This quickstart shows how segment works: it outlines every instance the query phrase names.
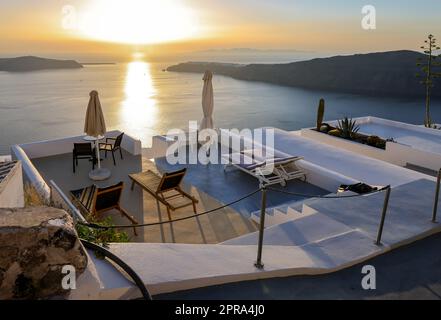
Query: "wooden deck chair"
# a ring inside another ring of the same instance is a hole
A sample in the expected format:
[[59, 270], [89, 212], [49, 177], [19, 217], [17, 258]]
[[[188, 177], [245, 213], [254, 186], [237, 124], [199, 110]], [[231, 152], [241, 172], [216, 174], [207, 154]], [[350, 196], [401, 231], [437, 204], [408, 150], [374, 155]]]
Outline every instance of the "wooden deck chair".
[[161, 177], [150, 170], [143, 172], [129, 175], [129, 177], [132, 181], [131, 191], [133, 189], [136, 183], [137, 184], [155, 198], [157, 202], [159, 202], [166, 206], [169, 219], [171, 219], [170, 212], [182, 208], [192, 205], [194, 213], [197, 214], [196, 204], [199, 201], [181, 189], [180, 185], [186, 173], [186, 168], [174, 172], [166, 173]]
[[[98, 218], [99, 215], [110, 210], [115, 209], [117, 210], [134, 224], [138, 224], [137, 220], [121, 207], [120, 201], [124, 185], [123, 181], [109, 187], [99, 188], [95, 185], [76, 190], [70, 192], [73, 201], [81, 211], [94, 217]], [[133, 234], [137, 235], [136, 227]]]

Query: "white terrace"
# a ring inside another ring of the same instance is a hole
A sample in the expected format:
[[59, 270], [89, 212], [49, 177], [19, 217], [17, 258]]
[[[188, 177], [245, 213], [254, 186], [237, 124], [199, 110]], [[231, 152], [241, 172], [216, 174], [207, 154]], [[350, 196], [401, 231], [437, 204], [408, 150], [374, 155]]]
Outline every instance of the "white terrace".
[[[359, 132], [368, 135], [374, 135], [385, 139], [393, 139], [393, 141], [387, 141], [385, 150], [320, 133], [310, 128], [301, 129], [301, 135], [333, 146], [351, 151], [388, 162], [400, 166], [405, 166], [422, 169], [423, 172], [438, 171], [441, 167], [441, 130], [434, 129], [370, 116], [368, 117], [354, 118], [360, 128]], [[338, 121], [328, 121], [330, 125], [336, 126]]]
[[[138, 243], [114, 243], [109, 247], [139, 274], [151, 292], [157, 294], [223, 283], [282, 276], [329, 273], [355, 264], [441, 230], [439, 224], [431, 222], [436, 183], [433, 177], [357, 153], [341, 149], [331, 145], [300, 136], [298, 132], [291, 132], [275, 129], [275, 150], [304, 158], [297, 163], [306, 172], [307, 182], [290, 181], [286, 187], [278, 189], [295, 193], [334, 194], [340, 185], [362, 182], [378, 186], [391, 185], [391, 194], [380, 245], [375, 244], [386, 192], [350, 198], [315, 199], [284, 196], [268, 191], [269, 200], [263, 250], [264, 269], [255, 268], [257, 248], [260, 197], [256, 196], [241, 206], [233, 205], [226, 210], [189, 220], [184, 224], [176, 223], [165, 225], [153, 232], [147, 228]], [[41, 142], [13, 147], [13, 156], [22, 161], [26, 179], [49, 195], [49, 180], [55, 180], [64, 193], [74, 187], [91, 183], [87, 177], [88, 165], [74, 177], [71, 170], [71, 144], [81, 136], [62, 140]], [[229, 202], [258, 186], [258, 181], [241, 172], [224, 173], [221, 165], [188, 165], [188, 174], [185, 181], [186, 189], [201, 200], [200, 212]], [[109, 162], [104, 162], [112, 171], [112, 178], [107, 183], [126, 179], [127, 174], [149, 168], [161, 172], [181, 168], [168, 164], [164, 159], [164, 151], [169, 142], [159, 135], [154, 139], [153, 150], [142, 149], [139, 141], [128, 136], [123, 144], [125, 159], [115, 167]], [[110, 298], [126, 298], [139, 296], [137, 289], [112, 266], [96, 259], [91, 255], [89, 273], [82, 278], [83, 283], [96, 283], [95, 297]], [[147, 196], [135, 188], [134, 193], [125, 194], [123, 204], [136, 212], [140, 221], [151, 222], [166, 219]], [[190, 214], [185, 212], [172, 214], [174, 219]], [[71, 298], [81, 298], [83, 293], [77, 291]], [[148, 160], [153, 155], [154, 163]]]

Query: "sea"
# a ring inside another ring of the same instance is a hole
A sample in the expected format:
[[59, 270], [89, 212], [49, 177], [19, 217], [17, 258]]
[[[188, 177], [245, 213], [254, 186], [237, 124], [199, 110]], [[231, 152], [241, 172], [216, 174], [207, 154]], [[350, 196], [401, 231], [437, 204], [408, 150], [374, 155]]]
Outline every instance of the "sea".
[[[190, 121], [200, 121], [202, 117], [201, 98], [203, 82], [201, 74], [167, 72], [165, 68], [179, 61], [161, 62], [151, 62], [140, 60], [136, 60], [123, 63], [87, 65], [81, 69], [53, 70], [13, 73], [0, 71], [0, 156], [9, 154], [11, 145], [83, 134], [85, 114], [91, 89], [98, 91], [108, 130], [117, 129], [140, 139], [145, 147], [150, 147], [152, 136], [165, 133], [174, 128], [187, 129]], [[215, 108], [214, 119], [217, 128], [254, 128], [272, 126], [287, 130], [294, 130], [315, 125], [318, 100], [324, 97], [326, 104], [325, 119], [333, 120], [345, 117], [374, 116], [416, 124], [422, 124], [424, 117], [424, 97], [417, 99], [363, 96], [350, 94], [307, 90], [263, 83], [237, 80], [216, 74], [213, 79]], [[441, 101], [433, 101], [432, 106], [432, 119], [441, 123]]]

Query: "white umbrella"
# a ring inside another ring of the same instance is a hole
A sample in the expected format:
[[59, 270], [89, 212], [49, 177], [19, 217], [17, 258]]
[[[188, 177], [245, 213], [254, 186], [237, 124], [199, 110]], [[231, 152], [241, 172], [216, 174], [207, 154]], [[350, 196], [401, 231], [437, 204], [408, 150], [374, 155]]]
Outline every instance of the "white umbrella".
[[200, 130], [207, 129], [214, 129], [214, 124], [212, 116], [214, 107], [214, 101], [212, 81], [213, 76], [212, 72], [207, 70], [204, 75], [203, 78], [204, 83], [202, 95], [202, 107], [204, 115], [200, 125]]
[[100, 159], [99, 149], [99, 145], [97, 141], [103, 138], [106, 132], [106, 127], [104, 117], [101, 106], [97, 90], [90, 91], [90, 97], [87, 109], [85, 120], [84, 131], [88, 136], [84, 139], [90, 141], [95, 141], [95, 146], [98, 165], [98, 169], [94, 170], [89, 173], [89, 177], [94, 180], [102, 180], [107, 179], [110, 175], [110, 170], [101, 168]]

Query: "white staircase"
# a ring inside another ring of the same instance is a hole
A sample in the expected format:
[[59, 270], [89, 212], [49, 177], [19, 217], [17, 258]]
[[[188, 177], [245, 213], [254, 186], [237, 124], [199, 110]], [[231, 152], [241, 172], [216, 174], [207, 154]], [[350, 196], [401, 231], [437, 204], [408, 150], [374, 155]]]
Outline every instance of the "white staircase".
[[[285, 222], [294, 220], [313, 214], [317, 212], [316, 210], [309, 206], [306, 200], [298, 200], [283, 205], [269, 208], [266, 209], [265, 223], [265, 227], [280, 224]], [[260, 209], [251, 213], [250, 219], [260, 225], [260, 216], [261, 214]]]

